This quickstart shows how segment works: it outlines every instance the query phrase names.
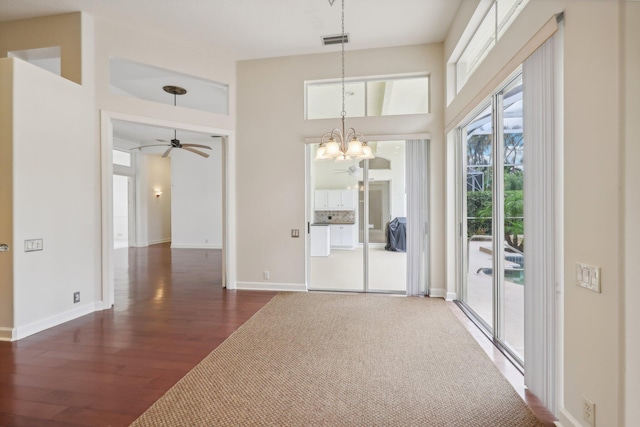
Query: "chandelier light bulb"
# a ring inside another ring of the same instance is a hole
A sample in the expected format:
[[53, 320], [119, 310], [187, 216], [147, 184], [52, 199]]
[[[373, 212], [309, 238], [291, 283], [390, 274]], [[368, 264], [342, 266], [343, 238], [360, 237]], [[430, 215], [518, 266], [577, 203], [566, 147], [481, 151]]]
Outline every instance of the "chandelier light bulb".
[[361, 159], [365, 159], [367, 160], [375, 158], [372, 151], [371, 147], [365, 142], [362, 145], [363, 155], [362, 155], [357, 158]]
[[325, 156], [328, 156], [332, 158], [342, 155], [340, 144], [338, 143], [334, 137], [331, 137], [326, 144], [325, 149]]
[[348, 148], [348, 149], [345, 154], [348, 156], [355, 157], [363, 156], [364, 154], [362, 143], [354, 136], [349, 143]]

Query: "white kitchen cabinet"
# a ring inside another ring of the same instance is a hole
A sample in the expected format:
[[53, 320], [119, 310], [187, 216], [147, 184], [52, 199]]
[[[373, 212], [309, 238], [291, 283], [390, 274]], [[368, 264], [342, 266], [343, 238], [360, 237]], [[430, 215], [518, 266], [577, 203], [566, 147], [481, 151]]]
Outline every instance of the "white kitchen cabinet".
[[355, 190], [341, 190], [315, 190], [314, 199], [315, 210], [355, 210]]
[[330, 255], [330, 227], [327, 225], [310, 225], [310, 238], [311, 242], [310, 253], [311, 256], [323, 256], [325, 257]]
[[355, 210], [355, 191], [353, 190], [340, 190], [341, 204], [342, 209], [347, 210]]
[[330, 224], [330, 244], [331, 248], [349, 248], [351, 249], [355, 247], [354, 233], [355, 229], [355, 225], [351, 224]]
[[314, 209], [317, 210], [327, 210], [329, 209], [328, 200], [328, 194], [329, 190], [315, 190], [314, 197]]

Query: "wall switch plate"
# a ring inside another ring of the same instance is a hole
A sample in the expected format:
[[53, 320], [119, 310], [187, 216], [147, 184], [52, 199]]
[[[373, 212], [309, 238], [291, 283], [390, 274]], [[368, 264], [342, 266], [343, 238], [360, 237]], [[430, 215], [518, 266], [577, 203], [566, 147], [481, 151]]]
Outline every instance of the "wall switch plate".
[[581, 263], [576, 263], [576, 285], [590, 290], [601, 294], [600, 267], [593, 266]]
[[291, 232], [291, 237], [294, 238], [299, 238], [299, 229], [292, 229]]
[[587, 397], [583, 395], [583, 418], [589, 426], [595, 427], [595, 403]]
[[73, 300], [74, 304], [80, 302], [80, 292], [78, 291], [79, 292], [74, 292], [73, 296]]
[[25, 249], [24, 247], [25, 252], [38, 251], [42, 251], [43, 249], [43, 239], [28, 239], [30, 240], [25, 240]]

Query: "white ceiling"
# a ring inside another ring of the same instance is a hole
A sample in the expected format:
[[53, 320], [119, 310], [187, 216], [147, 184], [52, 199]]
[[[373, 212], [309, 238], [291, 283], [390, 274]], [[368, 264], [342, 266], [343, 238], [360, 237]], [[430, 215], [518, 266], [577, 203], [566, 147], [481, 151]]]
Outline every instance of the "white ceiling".
[[[340, 0], [330, 6], [328, 0], [54, 0], [0, 0], [0, 21], [6, 21], [76, 11], [86, 11], [97, 19], [105, 19], [116, 22], [128, 23], [149, 32], [166, 36], [196, 38], [205, 43], [224, 47], [234, 53], [238, 60], [326, 52], [340, 50], [339, 45], [325, 47], [321, 45], [321, 36], [340, 33]], [[359, 49], [439, 42], [444, 40], [461, 0], [345, 0], [345, 29], [352, 39], [347, 49]]]

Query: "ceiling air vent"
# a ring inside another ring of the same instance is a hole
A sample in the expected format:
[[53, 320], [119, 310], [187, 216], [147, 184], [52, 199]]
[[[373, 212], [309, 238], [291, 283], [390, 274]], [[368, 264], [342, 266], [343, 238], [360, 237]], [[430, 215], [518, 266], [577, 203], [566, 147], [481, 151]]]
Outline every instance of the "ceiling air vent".
[[322, 44], [326, 46], [327, 45], [341, 44], [343, 41], [343, 36], [344, 38], [344, 44], [349, 43], [349, 34], [344, 34], [344, 37], [341, 33], [336, 35], [324, 36], [322, 38]]

